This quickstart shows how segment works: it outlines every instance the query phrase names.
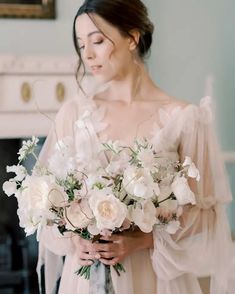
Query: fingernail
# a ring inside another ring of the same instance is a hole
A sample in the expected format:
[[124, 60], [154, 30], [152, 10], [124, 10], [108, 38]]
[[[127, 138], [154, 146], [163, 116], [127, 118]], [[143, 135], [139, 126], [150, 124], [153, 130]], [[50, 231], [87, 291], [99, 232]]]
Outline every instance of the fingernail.
[[96, 254], [95, 257], [97, 259], [98, 259], [102, 256], [100, 254]]

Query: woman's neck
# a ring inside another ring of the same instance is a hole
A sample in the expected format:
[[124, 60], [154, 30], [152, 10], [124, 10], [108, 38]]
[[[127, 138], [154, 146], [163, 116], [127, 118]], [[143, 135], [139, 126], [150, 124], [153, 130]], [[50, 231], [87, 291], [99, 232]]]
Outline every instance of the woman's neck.
[[157, 89], [156, 85], [154, 83], [151, 79], [144, 65], [145, 64], [138, 64], [125, 75], [108, 83], [106, 91], [105, 99], [119, 101], [121, 101], [129, 106], [134, 100], [145, 100], [149, 99], [150, 93]]

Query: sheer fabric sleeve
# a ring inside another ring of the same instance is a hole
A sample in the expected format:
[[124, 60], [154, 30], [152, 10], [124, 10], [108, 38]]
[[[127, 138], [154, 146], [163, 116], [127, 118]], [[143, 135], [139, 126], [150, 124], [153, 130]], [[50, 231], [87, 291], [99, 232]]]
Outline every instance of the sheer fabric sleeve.
[[178, 126], [180, 128], [179, 135], [179, 155], [182, 162], [186, 156], [191, 157], [199, 170], [201, 178], [199, 182], [193, 181], [189, 183], [196, 196], [196, 205], [189, 205], [185, 206], [181, 219], [181, 228], [174, 236], [170, 235], [163, 231], [154, 230], [154, 248], [152, 258], [153, 266], [158, 278], [158, 293], [165, 294], [196, 294], [201, 293], [196, 277], [205, 276], [211, 276], [211, 281], [210, 294], [225, 294], [226, 290], [230, 267], [229, 268], [231, 253], [231, 239], [230, 232], [225, 211], [226, 205], [231, 199], [231, 195], [223, 163], [214, 132], [213, 125], [213, 117], [210, 104], [211, 100], [207, 97], [202, 100], [199, 107], [192, 105], [187, 106], [182, 111]]
[[[45, 267], [44, 270], [46, 293], [55, 293], [56, 283], [61, 274], [63, 265], [62, 256], [66, 255], [74, 251], [74, 244], [72, 240], [72, 235], [68, 233], [61, 235], [58, 230], [55, 226], [48, 226], [43, 228], [39, 236], [39, 253], [37, 269], [38, 274], [39, 278], [39, 285], [41, 285], [41, 268], [44, 263]], [[58, 113], [53, 123], [40, 154], [39, 159], [40, 163], [44, 166], [48, 166], [48, 160], [52, 153], [55, 147], [56, 142], [61, 139], [67, 136], [74, 136], [74, 123], [78, 116], [78, 105], [77, 101], [73, 100], [65, 103]]]

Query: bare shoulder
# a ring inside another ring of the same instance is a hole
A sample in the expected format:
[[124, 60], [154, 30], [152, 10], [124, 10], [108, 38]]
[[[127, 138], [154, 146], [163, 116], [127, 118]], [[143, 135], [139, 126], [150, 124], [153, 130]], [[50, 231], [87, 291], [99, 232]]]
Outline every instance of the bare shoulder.
[[153, 97], [153, 101], [154, 101], [157, 103], [155, 104], [160, 103], [162, 109], [163, 109], [168, 112], [170, 112], [175, 109], [180, 107], [180, 108], [184, 109], [186, 107], [191, 104], [191, 103], [183, 99], [180, 99], [169, 95], [164, 91], [160, 89], [158, 89]]

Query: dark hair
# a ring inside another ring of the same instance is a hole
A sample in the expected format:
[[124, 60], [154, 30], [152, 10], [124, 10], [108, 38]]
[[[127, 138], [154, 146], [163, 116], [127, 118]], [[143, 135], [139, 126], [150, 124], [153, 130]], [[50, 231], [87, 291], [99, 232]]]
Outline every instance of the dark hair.
[[75, 17], [73, 25], [73, 39], [75, 48], [79, 58], [77, 73], [78, 74], [82, 65], [85, 73], [85, 67], [81, 57], [81, 54], [77, 40], [76, 31], [75, 26], [77, 17], [84, 13], [89, 15], [93, 13], [101, 17], [108, 22], [117, 28], [123, 36], [127, 36], [132, 37], [130, 33], [132, 29], [137, 29], [140, 34], [140, 39], [137, 47], [139, 55], [142, 59], [146, 56], [150, 49], [152, 42], [152, 36], [154, 29], [154, 27], [148, 16], [148, 12], [146, 7], [141, 0], [85, 0], [81, 7], [79, 9]]

